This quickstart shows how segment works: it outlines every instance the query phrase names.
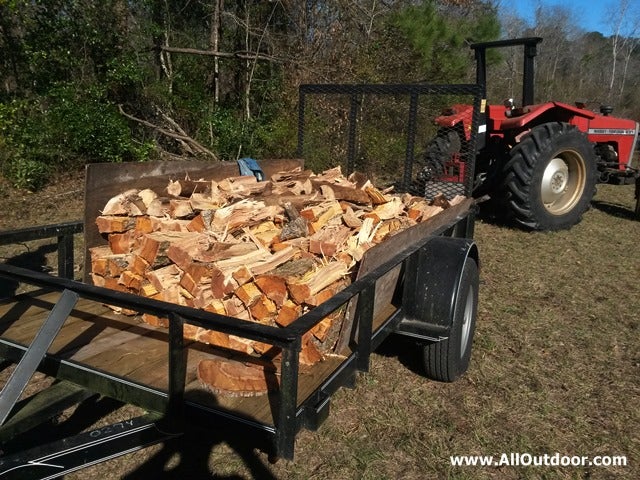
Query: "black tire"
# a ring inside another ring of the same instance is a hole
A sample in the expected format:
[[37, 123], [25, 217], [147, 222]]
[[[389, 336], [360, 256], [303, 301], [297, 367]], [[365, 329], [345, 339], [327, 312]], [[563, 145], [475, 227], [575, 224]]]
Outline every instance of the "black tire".
[[434, 138], [430, 140], [426, 146], [422, 164], [422, 168], [418, 174], [418, 179], [422, 181], [428, 181], [436, 178], [444, 174], [445, 168], [445, 163], [449, 161], [453, 155], [462, 151], [462, 140], [457, 130], [453, 129], [441, 129]]
[[597, 175], [595, 150], [585, 135], [576, 128], [566, 123], [548, 123], [533, 128], [527, 136], [511, 150], [509, 160], [504, 167], [500, 191], [503, 206], [507, 209], [507, 214], [520, 224], [532, 229], [549, 231], [567, 229], [580, 222], [583, 214], [589, 207], [596, 190]]
[[426, 376], [431, 379], [444, 382], [452, 382], [467, 371], [471, 356], [473, 338], [475, 329], [478, 299], [479, 273], [476, 261], [468, 257], [464, 264], [455, 301], [453, 320], [449, 337], [444, 340], [423, 345], [423, 363]]

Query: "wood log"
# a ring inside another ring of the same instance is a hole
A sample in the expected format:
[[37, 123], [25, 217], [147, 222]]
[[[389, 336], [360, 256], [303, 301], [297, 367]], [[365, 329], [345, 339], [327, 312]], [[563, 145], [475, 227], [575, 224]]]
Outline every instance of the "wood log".
[[169, 265], [147, 272], [146, 277], [159, 293], [179, 284], [181, 279], [182, 272], [176, 265], [170, 264]]
[[133, 249], [135, 244], [135, 232], [131, 230], [121, 233], [112, 233], [108, 235], [108, 240], [109, 246], [111, 250], [114, 254], [126, 254], [130, 253]]
[[258, 322], [264, 324], [274, 324], [278, 311], [275, 303], [264, 295], [260, 295], [248, 308], [253, 319]]
[[124, 271], [126, 271], [130, 262], [130, 255], [126, 254], [113, 254], [106, 257], [107, 263], [106, 276], [117, 279]]
[[[222, 270], [214, 267], [212, 267], [211, 272], [210, 288], [215, 299], [224, 299], [229, 294], [235, 291], [238, 286], [231, 273], [226, 273]], [[230, 317], [234, 314], [229, 313]]]
[[230, 342], [229, 335], [225, 333], [214, 330], [205, 329], [198, 326], [195, 336], [195, 340], [207, 344], [217, 347], [226, 349], [230, 349]]
[[188, 199], [171, 199], [169, 203], [169, 213], [171, 217], [175, 219], [188, 218], [192, 218], [195, 214], [190, 202]]
[[193, 240], [199, 238], [199, 234], [192, 232], [163, 232], [161, 231], [143, 235], [138, 247], [134, 253], [138, 255], [148, 262], [154, 268], [169, 264], [171, 260], [168, 255], [169, 248], [174, 244], [181, 242]]
[[321, 267], [299, 279], [292, 279], [287, 281], [287, 286], [290, 294], [296, 303], [302, 304], [313, 300], [313, 296], [323, 289], [348, 275], [349, 266], [340, 261], [333, 261]]
[[198, 378], [206, 388], [215, 393], [233, 396], [253, 396], [265, 394], [278, 389], [280, 381], [279, 374], [274, 367], [259, 362], [241, 362], [223, 358], [213, 360], [209, 359], [201, 360], [198, 365], [197, 372]]
[[129, 257], [128, 270], [137, 275], [144, 276], [151, 268], [150, 264], [142, 257], [132, 253]]
[[135, 293], [138, 293], [141, 289], [144, 281], [144, 277], [140, 275], [134, 273], [129, 270], [125, 270], [119, 277], [118, 282], [119, 284], [124, 285], [127, 289], [131, 290]]
[[242, 285], [237, 288], [234, 293], [244, 304], [248, 308], [258, 301], [263, 295], [262, 291], [257, 287], [255, 283], [251, 282]]
[[283, 277], [275, 275], [263, 275], [256, 278], [255, 279], [254, 283], [266, 297], [274, 302], [277, 308], [281, 308], [288, 297], [288, 292], [285, 280]]
[[194, 181], [190, 179], [184, 179], [182, 180], [170, 180], [166, 188], [168, 194], [174, 197], [190, 197], [197, 193], [202, 193], [212, 190], [212, 181], [198, 180]]
[[342, 250], [345, 243], [352, 233], [351, 229], [342, 225], [329, 225], [315, 233], [309, 238], [309, 252], [317, 254], [323, 257], [332, 257]]
[[371, 198], [365, 191], [356, 188], [352, 185], [343, 185], [320, 180], [316, 179], [312, 179], [312, 183], [315, 188], [320, 189], [324, 197], [328, 200], [341, 200], [360, 205], [367, 205], [371, 203]]
[[315, 343], [313, 335], [310, 332], [302, 336], [302, 347], [301, 351], [299, 355], [299, 360], [302, 365], [307, 365], [311, 366], [323, 360], [324, 359], [323, 355], [320, 350]]
[[101, 215], [96, 218], [96, 224], [100, 233], [120, 233], [128, 231], [136, 226], [136, 218], [127, 216]]
[[131, 189], [115, 196], [108, 200], [101, 213], [106, 216], [117, 215], [129, 215], [131, 211], [131, 204], [135, 204], [139, 198], [140, 202], [143, 202], [138, 195], [138, 189]]

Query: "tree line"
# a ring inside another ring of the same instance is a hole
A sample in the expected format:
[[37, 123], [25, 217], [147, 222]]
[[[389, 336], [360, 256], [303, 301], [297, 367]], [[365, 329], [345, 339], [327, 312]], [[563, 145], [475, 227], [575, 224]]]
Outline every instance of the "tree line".
[[[457, 83], [474, 81], [474, 63], [469, 43], [518, 36], [540, 36], [536, 100], [585, 101], [588, 105], [613, 104], [616, 114], [640, 119], [640, 85], [635, 74], [640, 63], [637, 30], [627, 26], [629, 15], [623, 16], [613, 36], [581, 31], [572, 23], [570, 14], [558, 7], [552, 11], [537, 7], [535, 25], [528, 25], [493, 0], [270, 0], [102, 0], [0, 0], [0, 173], [19, 187], [38, 189], [54, 171], [78, 168], [88, 162], [122, 162], [187, 156], [215, 160], [233, 160], [243, 156], [286, 157], [295, 153], [297, 88], [302, 83]], [[498, 102], [517, 93], [521, 68], [516, 52], [492, 55], [488, 89]], [[629, 6], [628, 0], [621, 0], [620, 8]]]

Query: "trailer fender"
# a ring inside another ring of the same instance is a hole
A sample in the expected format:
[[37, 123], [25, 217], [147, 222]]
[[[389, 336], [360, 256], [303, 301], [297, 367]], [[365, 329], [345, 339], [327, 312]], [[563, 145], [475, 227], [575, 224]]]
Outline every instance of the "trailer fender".
[[402, 302], [404, 315], [395, 332], [429, 342], [447, 340], [455, 317], [457, 300], [462, 284], [465, 264], [470, 261], [475, 262], [475, 267], [479, 266], [478, 248], [472, 239], [445, 237], [438, 236], [429, 241], [407, 265], [405, 270]]

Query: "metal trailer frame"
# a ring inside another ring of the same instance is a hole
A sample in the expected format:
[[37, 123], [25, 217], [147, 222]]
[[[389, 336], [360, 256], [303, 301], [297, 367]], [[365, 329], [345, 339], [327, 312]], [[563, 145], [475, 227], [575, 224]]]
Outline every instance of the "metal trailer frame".
[[[36, 420], [46, 420], [51, 413], [25, 407], [26, 415], [13, 412], [20, 394], [36, 370], [61, 380], [66, 394], [60, 408], [66, 408], [91, 392], [145, 408], [149, 414], [0, 458], [0, 475], [12, 472], [12, 478], [53, 478], [185, 433], [191, 424], [249, 429], [253, 444], [273, 456], [293, 459], [296, 434], [303, 428], [315, 430], [329, 414], [330, 398], [340, 387], [354, 387], [357, 371], [368, 372], [370, 355], [390, 333], [400, 333], [427, 343], [447, 338], [462, 268], [467, 259], [478, 261], [478, 251], [472, 239], [476, 205], [470, 199], [462, 206], [448, 210], [429, 221], [429, 230], [411, 231], [397, 241], [398, 249], [390, 253], [381, 263], [333, 297], [284, 328], [273, 327], [94, 286], [73, 280], [73, 236], [82, 230], [82, 222], [75, 222], [0, 233], [0, 244], [57, 237], [59, 277], [0, 263], [0, 277], [63, 293], [31, 345], [21, 345], [0, 337], [0, 358], [18, 365], [0, 395], [0, 425], [0, 431], [13, 423], [30, 425]], [[282, 350], [281, 377], [275, 425], [265, 425], [224, 410], [206, 407], [185, 399], [186, 355], [182, 329], [186, 323], [274, 345]], [[79, 298], [101, 302], [169, 319], [169, 340], [167, 345], [168, 389], [163, 391], [47, 354], [47, 348]], [[354, 320], [356, 334], [352, 341], [352, 353], [305, 399], [297, 399], [299, 364], [302, 336], [328, 315], [347, 304], [351, 299], [357, 299]], [[376, 283], [394, 268], [401, 272], [402, 293], [396, 310], [374, 331], [373, 324]], [[438, 288], [443, 299], [438, 318], [429, 318], [425, 311], [423, 291], [431, 281], [426, 266], [437, 258], [445, 270]], [[410, 115], [415, 115], [416, 86], [395, 86], [388, 92], [411, 93]], [[371, 86], [341, 87], [356, 96]], [[479, 86], [465, 86], [463, 93], [472, 91], [479, 103]], [[440, 91], [437, 86], [421, 86], [418, 90], [427, 93]], [[412, 146], [408, 146], [407, 162], [413, 162]], [[446, 86], [447, 91], [456, 92], [456, 86]], [[473, 122], [477, 128], [477, 110]], [[10, 425], [18, 432], [21, 426]]]

